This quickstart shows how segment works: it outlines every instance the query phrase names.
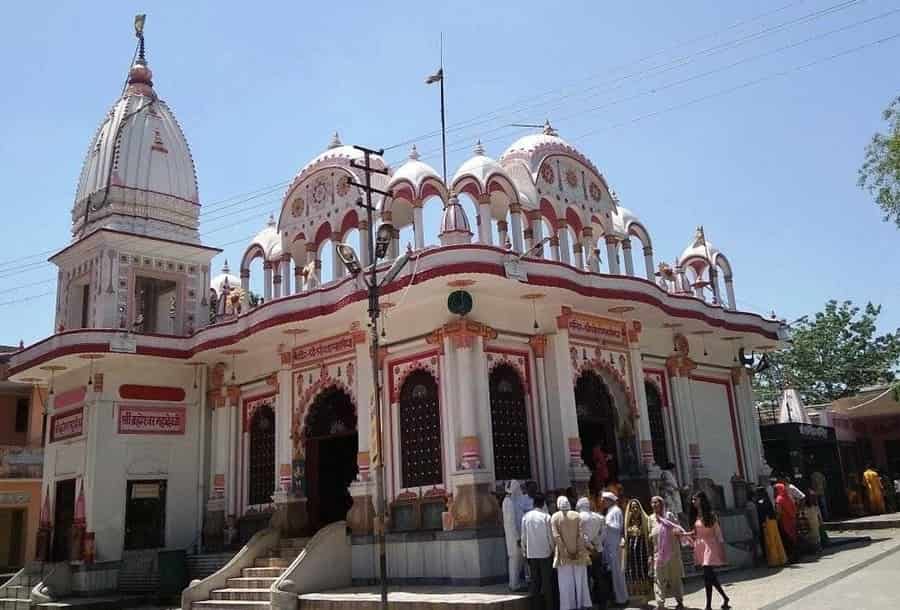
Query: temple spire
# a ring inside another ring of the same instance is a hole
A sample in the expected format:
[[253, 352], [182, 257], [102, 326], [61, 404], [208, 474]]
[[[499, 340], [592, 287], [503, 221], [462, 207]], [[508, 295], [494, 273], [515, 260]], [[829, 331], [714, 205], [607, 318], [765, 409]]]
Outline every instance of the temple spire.
[[146, 66], [145, 45], [143, 31], [146, 18], [146, 14], [137, 14], [134, 19], [135, 36], [138, 38], [138, 47], [137, 62]]

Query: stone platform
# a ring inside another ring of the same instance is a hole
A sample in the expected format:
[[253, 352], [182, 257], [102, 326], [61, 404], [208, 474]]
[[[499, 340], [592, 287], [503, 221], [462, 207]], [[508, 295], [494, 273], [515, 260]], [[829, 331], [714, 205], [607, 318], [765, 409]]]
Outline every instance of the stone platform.
[[[426, 586], [397, 587], [390, 590], [388, 600], [389, 610], [529, 610], [529, 597], [525, 593], [510, 593], [505, 585], [492, 585], [481, 587]], [[368, 586], [348, 588], [319, 593], [301, 595], [298, 610], [380, 610], [380, 588]]]

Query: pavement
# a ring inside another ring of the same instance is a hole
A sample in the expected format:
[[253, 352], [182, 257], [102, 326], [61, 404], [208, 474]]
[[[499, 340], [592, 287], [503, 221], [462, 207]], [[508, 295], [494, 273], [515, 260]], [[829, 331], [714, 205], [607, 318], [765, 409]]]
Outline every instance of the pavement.
[[[900, 603], [900, 586], [896, 583], [900, 572], [900, 528], [845, 532], [834, 538], [843, 539], [842, 543], [829, 548], [819, 556], [806, 559], [795, 564], [774, 569], [766, 568], [726, 571], [719, 575], [734, 610], [834, 610], [838, 609], [869, 610], [898, 607]], [[703, 610], [705, 606], [705, 594], [701, 579], [693, 578], [685, 582], [685, 606], [687, 610]], [[459, 591], [453, 595], [454, 607], [461, 603], [468, 592]], [[721, 607], [721, 600], [714, 592], [713, 608]], [[152, 610], [175, 610], [170, 607], [157, 607]], [[674, 600], [668, 600], [667, 608], [674, 608]], [[629, 606], [630, 609], [647, 607]], [[145, 605], [141, 610], [151, 610]]]
[[825, 522], [826, 529], [830, 531], [859, 530], [890, 529], [900, 529], [900, 513], [896, 512], [884, 514], [869, 516], [839, 521]]

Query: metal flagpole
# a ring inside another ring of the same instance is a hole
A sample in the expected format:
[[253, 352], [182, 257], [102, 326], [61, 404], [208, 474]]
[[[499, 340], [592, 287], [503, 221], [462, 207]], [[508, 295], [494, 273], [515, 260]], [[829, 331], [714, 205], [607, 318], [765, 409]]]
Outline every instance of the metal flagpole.
[[444, 80], [443, 65], [443, 36], [441, 32], [440, 53], [440, 62], [439, 69], [425, 80], [426, 84], [432, 84], [439, 81], [440, 91], [440, 104], [441, 126], [442, 154], [442, 160], [443, 178], [445, 185], [447, 181], [447, 158], [446, 135], [445, 108]]

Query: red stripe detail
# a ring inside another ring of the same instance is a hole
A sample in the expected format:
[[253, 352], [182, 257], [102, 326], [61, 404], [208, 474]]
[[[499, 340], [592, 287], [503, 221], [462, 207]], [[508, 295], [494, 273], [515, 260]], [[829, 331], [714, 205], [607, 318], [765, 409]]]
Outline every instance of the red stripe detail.
[[162, 401], [179, 402], [185, 400], [185, 393], [184, 389], [176, 387], [143, 385], [133, 384], [120, 385], [119, 394], [121, 398], [136, 400], [145, 400]]

